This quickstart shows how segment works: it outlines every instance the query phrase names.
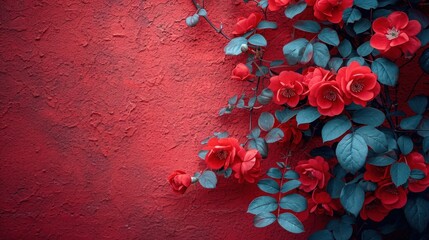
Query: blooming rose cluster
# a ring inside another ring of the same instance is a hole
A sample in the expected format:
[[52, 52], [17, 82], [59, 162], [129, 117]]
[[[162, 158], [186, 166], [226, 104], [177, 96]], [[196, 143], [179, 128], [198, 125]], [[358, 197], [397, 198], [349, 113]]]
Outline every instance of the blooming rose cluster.
[[356, 60], [348, 66], [340, 68], [336, 75], [333, 73], [320, 67], [311, 67], [305, 70], [302, 74], [291, 71], [283, 71], [277, 76], [271, 77], [269, 88], [274, 92], [273, 102], [280, 105], [284, 104], [290, 107], [296, 107], [300, 101], [307, 97], [310, 105], [316, 107], [321, 114], [327, 116], [336, 116], [343, 112], [345, 105], [353, 103], [363, 106], [369, 101], [373, 100], [380, 93], [380, 85], [377, 81], [377, 77], [368, 66], [361, 66]]
[[256, 28], [260, 21], [262, 20], [263, 16], [262, 14], [258, 13], [251, 13], [247, 18], [241, 17], [238, 20], [234, 27], [234, 31], [232, 33], [237, 36], [242, 35], [251, 30]]
[[419, 152], [413, 152], [409, 154], [400, 156], [399, 162], [404, 162], [409, 166], [411, 170], [420, 170], [425, 176], [421, 179], [409, 179], [407, 187], [402, 185], [398, 187], [392, 182], [390, 172], [390, 166], [381, 167], [367, 164], [365, 167], [364, 180], [370, 181], [377, 184], [377, 189], [373, 192], [367, 192], [365, 198], [364, 205], [360, 213], [361, 218], [365, 220], [370, 219], [374, 221], [379, 222], [385, 218], [391, 210], [404, 207], [407, 201], [407, 195], [408, 191], [414, 192], [416, 193], [425, 191], [429, 186], [429, 164], [425, 163], [424, 157]]

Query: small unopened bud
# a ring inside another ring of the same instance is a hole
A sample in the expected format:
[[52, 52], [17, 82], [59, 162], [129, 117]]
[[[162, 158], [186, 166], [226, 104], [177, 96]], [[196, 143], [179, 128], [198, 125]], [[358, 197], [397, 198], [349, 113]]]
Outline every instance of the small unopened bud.
[[195, 177], [191, 177], [191, 183], [196, 183], [198, 180], [199, 179]]
[[189, 27], [193, 27], [196, 26], [199, 20], [199, 15], [197, 14], [192, 15], [194, 16], [190, 16], [186, 18], [186, 23]]
[[248, 49], [248, 45], [246, 44], [242, 44], [241, 47], [241, 52], [243, 52], [243, 53], [247, 51]]

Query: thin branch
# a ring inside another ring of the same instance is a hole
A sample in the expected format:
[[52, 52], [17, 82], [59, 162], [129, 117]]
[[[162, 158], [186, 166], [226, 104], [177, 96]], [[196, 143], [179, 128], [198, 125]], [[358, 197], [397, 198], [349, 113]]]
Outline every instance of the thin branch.
[[[220, 27], [221, 28], [217, 28], [211, 21], [207, 16], [200, 16], [203, 17], [216, 32], [220, 34], [225, 38], [228, 40], [231, 40], [231, 38], [224, 33], [222, 27], [222, 23]], [[204, 9], [195, 1], [197, 0], [192, 0], [193, 3], [197, 10], [197, 13], [200, 9]]]

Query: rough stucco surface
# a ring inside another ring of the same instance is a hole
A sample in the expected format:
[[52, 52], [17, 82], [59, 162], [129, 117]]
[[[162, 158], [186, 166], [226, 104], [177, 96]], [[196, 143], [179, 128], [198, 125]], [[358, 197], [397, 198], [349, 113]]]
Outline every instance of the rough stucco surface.
[[[10, 0], [0, 3], [0, 216], [0, 239], [262, 239], [303, 239], [306, 235], [289, 235], [275, 224], [265, 229], [257, 229], [252, 226], [252, 216], [246, 213], [248, 203], [259, 193], [254, 185], [234, 184], [232, 180], [220, 180], [217, 190], [203, 190], [199, 187], [193, 187], [184, 195], [173, 194], [165, 180], [170, 171], [181, 169], [191, 172], [202, 168], [196, 155], [200, 147], [199, 142], [214, 131], [227, 130], [235, 136], [243, 136], [247, 127], [247, 116], [243, 113], [220, 118], [215, 115], [227, 98], [250, 87], [229, 80], [230, 71], [240, 59], [224, 57], [222, 49], [226, 42], [204, 23], [200, 23], [198, 28], [185, 28], [184, 19], [195, 10], [188, 0], [168, 1], [93, 0], [69, 1], [36, 1]], [[215, 23], [224, 22], [226, 32], [231, 32], [236, 18], [249, 13], [251, 9], [239, 0], [234, 0], [215, 7], [215, 1], [207, 1], [207, 8]], [[308, 220], [305, 224], [308, 231], [323, 227], [324, 218]], [[291, 32], [287, 30], [272, 36], [267, 40], [285, 42]], [[267, 162], [264, 167], [268, 168], [271, 164]]]

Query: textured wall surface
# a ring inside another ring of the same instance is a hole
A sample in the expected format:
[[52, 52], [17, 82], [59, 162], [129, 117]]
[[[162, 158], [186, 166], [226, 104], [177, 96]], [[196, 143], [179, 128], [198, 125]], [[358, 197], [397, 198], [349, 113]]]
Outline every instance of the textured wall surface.
[[[173, 194], [165, 179], [175, 168], [191, 172], [202, 168], [196, 155], [200, 147], [199, 142], [215, 130], [227, 130], [238, 138], [246, 132], [247, 120], [243, 122], [245, 112], [220, 118], [215, 115], [227, 98], [248, 88], [247, 84], [232, 82], [229, 78], [231, 70], [240, 59], [225, 57], [221, 49], [227, 43], [203, 21], [197, 28], [186, 28], [184, 18], [193, 13], [194, 7], [189, 0], [141, 0], [76, 0], [72, 1], [30, 0], [1, 0], [0, 8], [0, 239], [268, 239], [303, 239], [307, 235], [289, 235], [275, 224], [262, 230], [252, 227], [252, 216], [246, 213], [248, 203], [259, 193], [253, 185], [235, 184], [230, 180], [220, 180], [217, 190], [204, 190], [194, 186], [184, 195]], [[235, 0], [216, 6], [216, 1], [207, 1], [207, 8], [215, 23], [223, 22], [227, 33], [232, 32], [232, 25], [237, 17], [248, 14], [253, 8], [243, 4], [241, 0]], [[323, 218], [308, 220], [305, 224], [308, 231], [323, 227]], [[273, 42], [284, 42], [291, 32], [287, 29], [267, 39]], [[266, 162], [264, 168], [268, 167], [273, 163]]]

